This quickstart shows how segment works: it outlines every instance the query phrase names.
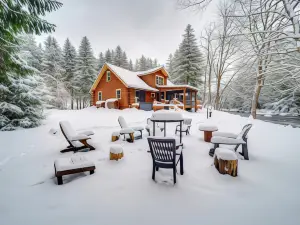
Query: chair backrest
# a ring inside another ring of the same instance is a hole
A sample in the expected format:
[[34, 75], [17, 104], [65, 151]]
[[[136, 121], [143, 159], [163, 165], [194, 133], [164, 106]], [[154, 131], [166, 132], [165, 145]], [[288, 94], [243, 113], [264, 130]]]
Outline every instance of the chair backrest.
[[62, 132], [66, 138], [66, 139], [70, 141], [72, 136], [78, 135], [77, 134], [76, 132], [73, 128], [69, 122], [70, 121], [60, 121], [59, 124], [62, 131]]
[[124, 118], [125, 117], [120, 116], [118, 117], [118, 121], [119, 123], [121, 128], [128, 128], [129, 127], [126, 122]]
[[151, 154], [154, 161], [162, 163], [175, 163], [176, 157], [176, 146], [175, 139], [171, 138], [170, 139], [162, 138], [148, 138], [148, 141], [150, 149]]
[[183, 124], [190, 126], [191, 126], [192, 120], [191, 118], [185, 118], [183, 122]]
[[252, 126], [252, 124], [246, 124], [243, 128], [239, 135], [238, 134], [238, 138], [240, 138], [244, 140], [245, 141], [247, 141], [247, 135], [250, 130]]

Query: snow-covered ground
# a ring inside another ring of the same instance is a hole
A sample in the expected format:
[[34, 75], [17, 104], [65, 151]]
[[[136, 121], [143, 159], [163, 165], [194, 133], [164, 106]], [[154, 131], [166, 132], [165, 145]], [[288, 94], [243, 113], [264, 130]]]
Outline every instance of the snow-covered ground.
[[[109, 160], [109, 150], [112, 131], [120, 129], [116, 118], [122, 114], [130, 125], [146, 125], [146, 120], [152, 113], [133, 109], [115, 110], [89, 108], [79, 111], [50, 111], [43, 125], [37, 128], [0, 133], [0, 225], [42, 224], [71, 225], [116, 224], [219, 224], [242, 225], [264, 224], [265, 225], [300, 224], [300, 190], [300, 129], [267, 123], [259, 120], [253, 121], [254, 125], [249, 134], [249, 161], [239, 159], [238, 178], [220, 175], [212, 165], [213, 159], [207, 154], [211, 145], [203, 141], [203, 132], [197, 131], [198, 124], [207, 122], [206, 113], [191, 113], [185, 112], [185, 116], [193, 119], [190, 137], [184, 135], [184, 175], [177, 175], [177, 185], [173, 185], [171, 170], [160, 169], [156, 174], [156, 183], [151, 180], [152, 166], [151, 155], [147, 153], [148, 147], [145, 131], [143, 139], [130, 143], [120, 141], [124, 148], [124, 158], [119, 162]], [[60, 132], [55, 136], [48, 133], [51, 128], [57, 129], [60, 120], [69, 120], [76, 130], [92, 129], [95, 133], [92, 139], [96, 151], [76, 153], [85, 156], [96, 164], [96, 174], [77, 174], [64, 177], [64, 185], [58, 186], [54, 177], [53, 161], [58, 158], [71, 156], [73, 153], [60, 154], [60, 150], [66, 147], [67, 143]], [[223, 112], [215, 112], [209, 122], [217, 125], [220, 131], [238, 132], [249, 119]], [[167, 127], [168, 136], [174, 135], [175, 123]]]

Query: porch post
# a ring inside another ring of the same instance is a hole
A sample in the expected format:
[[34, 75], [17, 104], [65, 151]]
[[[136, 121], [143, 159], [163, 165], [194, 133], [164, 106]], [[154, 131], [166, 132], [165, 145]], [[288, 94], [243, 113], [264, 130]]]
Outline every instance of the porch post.
[[193, 92], [195, 93], [195, 107], [194, 105], [195, 109], [195, 113], [197, 110], [197, 91]]
[[186, 106], [186, 88], [184, 88], [183, 98], [184, 110], [187, 108], [185, 108]]

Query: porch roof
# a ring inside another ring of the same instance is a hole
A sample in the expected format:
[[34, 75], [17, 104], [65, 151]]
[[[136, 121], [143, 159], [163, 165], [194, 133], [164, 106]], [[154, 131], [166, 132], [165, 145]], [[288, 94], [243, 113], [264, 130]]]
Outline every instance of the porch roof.
[[168, 89], [173, 90], [177, 88], [180, 89], [185, 89], [183, 88], [191, 89], [195, 91], [198, 91], [199, 89], [195, 87], [188, 85], [179, 85], [173, 84], [171, 85], [156, 85], [157, 88], [166, 89]]

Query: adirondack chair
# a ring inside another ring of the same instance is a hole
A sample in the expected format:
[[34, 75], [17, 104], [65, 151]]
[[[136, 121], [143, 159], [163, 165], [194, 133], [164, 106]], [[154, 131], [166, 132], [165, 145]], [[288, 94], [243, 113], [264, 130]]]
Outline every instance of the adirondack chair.
[[61, 153], [72, 151], [76, 152], [80, 150], [87, 149], [87, 148], [90, 150], [95, 150], [95, 148], [91, 145], [87, 143], [87, 140], [92, 138], [88, 137], [94, 134], [94, 132], [92, 131], [88, 131], [77, 133], [73, 128], [69, 122], [70, 121], [61, 121], [60, 123], [59, 121], [60, 128], [65, 138], [69, 144], [69, 146], [65, 149], [60, 151], [63, 152]]
[[139, 126], [137, 127], [132, 127], [128, 126], [127, 122], [125, 121], [124, 117], [120, 116], [119, 115], [118, 121], [120, 125], [120, 126], [122, 129], [129, 128], [134, 129], [132, 130], [140, 132], [140, 136], [134, 138], [137, 139], [142, 138], [142, 132], [144, 129], [144, 128]]
[[182, 129], [180, 132], [180, 125], [177, 125], [176, 127], [175, 134], [177, 134], [177, 132], [187, 133], [186, 134], [186, 135], [190, 134], [190, 129], [192, 121], [193, 120], [189, 118], [185, 118], [187, 119], [184, 119], [182, 127]]
[[235, 145], [234, 151], [237, 151], [238, 147], [242, 144], [242, 153], [240, 153], [244, 158], [245, 160], [249, 160], [248, 150], [247, 141], [247, 135], [250, 130], [252, 126], [252, 124], [246, 124], [243, 128], [241, 132], [239, 134], [235, 134], [227, 132], [214, 132], [211, 141], [214, 145], [214, 147], [210, 149], [209, 154], [209, 155], [213, 157], [216, 148], [218, 148], [220, 144], [227, 145]]
[[[182, 145], [177, 151], [176, 148], [176, 143], [174, 138], [148, 138], [148, 142], [153, 162], [153, 167], [152, 178], [155, 182], [155, 172], [159, 170], [159, 168], [172, 169], [173, 169], [173, 177], [174, 185], [176, 182], [176, 167], [179, 162], [180, 162], [180, 173], [182, 176], [184, 172], [183, 167], [183, 162]], [[177, 158], [177, 163], [176, 161]]]
[[[146, 128], [145, 126], [147, 133], [148, 131], [149, 136], [153, 136], [153, 123], [150, 118], [147, 119], [147, 123]], [[156, 123], [157, 129], [158, 127], [160, 131], [163, 132], [164, 130], [163, 126], [159, 126], [161, 125], [158, 123]]]

